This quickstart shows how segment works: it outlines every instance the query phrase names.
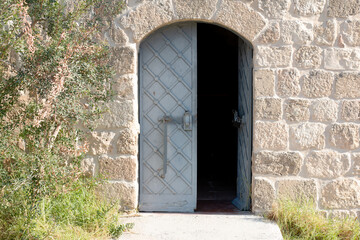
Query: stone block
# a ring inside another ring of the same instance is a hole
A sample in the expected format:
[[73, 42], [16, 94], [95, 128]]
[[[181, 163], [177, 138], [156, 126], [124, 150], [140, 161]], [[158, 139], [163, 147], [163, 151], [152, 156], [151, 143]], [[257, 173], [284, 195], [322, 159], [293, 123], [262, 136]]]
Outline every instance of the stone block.
[[342, 100], [341, 111], [341, 118], [345, 121], [359, 121], [360, 119], [360, 100], [344, 100], [343, 102]]
[[358, 20], [346, 20], [342, 27], [342, 34], [346, 43], [350, 45], [355, 47], [360, 46], [360, 21]]
[[274, 96], [275, 74], [273, 70], [264, 69], [254, 70], [254, 91], [255, 97], [268, 96]]
[[321, 196], [320, 201], [323, 208], [332, 209], [341, 209], [360, 208], [360, 185], [359, 181], [352, 179], [348, 179], [344, 178], [346, 179], [341, 179], [332, 181], [324, 185], [321, 190]]
[[209, 19], [212, 17], [216, 10], [216, 5], [218, 1], [216, 0], [195, 0], [191, 1], [185, 0], [174, 0], [175, 12], [176, 12], [179, 19]]
[[125, 75], [117, 77], [114, 78], [112, 89], [115, 95], [115, 98], [122, 100], [125, 99], [131, 100], [135, 100], [135, 93], [134, 95], [135, 89], [135, 83], [136, 83], [133, 76]]
[[324, 9], [324, 6], [326, 2], [326, 0], [294, 0], [294, 5], [295, 13], [301, 16], [312, 16], [321, 14]]
[[255, 125], [254, 136], [254, 140], [255, 148], [257, 148], [269, 150], [284, 150], [287, 148], [288, 140], [288, 125], [282, 122], [256, 122]]
[[253, 203], [253, 210], [260, 210], [262, 211], [267, 210], [271, 210], [273, 204], [275, 200], [275, 190], [274, 188], [268, 180], [260, 178], [255, 178], [253, 182], [253, 197], [252, 195]]
[[120, 28], [118, 26], [112, 25], [110, 29], [108, 31], [108, 37], [112, 43], [113, 42], [116, 46], [117, 45], [121, 47], [127, 44], [128, 42], [128, 38], [124, 31]]
[[338, 105], [334, 100], [326, 99], [320, 99], [315, 101], [314, 101], [311, 107], [312, 111], [312, 118], [314, 121], [325, 122], [333, 122], [337, 120], [338, 112]]
[[250, 41], [252, 41], [255, 37], [265, 26], [265, 22], [262, 16], [255, 11], [251, 9], [243, 3], [239, 1], [227, 0], [223, 0], [220, 8], [215, 20], [217, 23], [222, 24], [231, 28], [243, 37]]
[[271, 23], [259, 37], [258, 40], [261, 43], [267, 44], [269, 43], [273, 43], [277, 42], [280, 38], [280, 27], [278, 22], [273, 22], [275, 23]]
[[306, 44], [310, 43], [313, 39], [313, 28], [312, 24], [303, 22], [304, 21], [296, 20], [284, 20], [282, 21], [281, 22], [281, 33], [280, 35], [283, 42], [283, 43], [288, 44]]
[[292, 52], [292, 46], [277, 47], [259, 46], [257, 50], [256, 59], [255, 63], [259, 66], [264, 67], [286, 67], [290, 65]]
[[117, 149], [117, 153], [120, 154], [131, 155], [136, 156], [138, 152], [138, 136], [137, 131], [134, 130], [136, 129], [131, 129], [127, 128], [121, 131], [120, 130], [119, 136], [116, 143]]
[[347, 1], [339, 0], [329, 0], [328, 12], [328, 16], [331, 17], [343, 17], [343, 18], [354, 15], [360, 13], [360, 1], [358, 0], [345, 0]]
[[259, 9], [263, 11], [267, 17], [272, 18], [281, 18], [288, 13], [288, 11], [290, 7], [291, 1], [289, 0], [275, 0], [271, 1], [265, 0], [259, 0]]
[[351, 168], [350, 174], [359, 178], [360, 178], [360, 153], [355, 153], [351, 154], [352, 165]]
[[294, 200], [305, 199], [303, 198], [316, 200], [317, 198], [317, 189], [316, 182], [313, 180], [305, 180], [295, 179], [293, 180], [280, 180], [276, 182], [277, 194], [278, 198], [288, 198]]
[[255, 100], [255, 118], [257, 119], [270, 120], [279, 120], [281, 119], [282, 111], [282, 100], [279, 98], [261, 98]]
[[122, 182], [120, 183], [113, 183], [109, 182], [100, 186], [98, 190], [98, 194], [103, 197], [107, 198], [111, 202], [115, 203], [119, 202], [120, 204], [120, 210], [132, 210], [136, 208], [137, 206], [138, 191], [136, 187], [131, 184]]
[[336, 178], [342, 176], [349, 170], [350, 166], [350, 161], [347, 155], [342, 155], [337, 152], [330, 150], [325, 151], [315, 151], [311, 153], [307, 156], [305, 160], [305, 164], [306, 170], [309, 176], [309, 177], [320, 178]]
[[292, 97], [297, 96], [300, 92], [300, 85], [299, 81], [300, 75], [299, 71], [297, 69], [293, 68], [294, 69], [283, 69], [278, 71], [278, 79], [276, 87], [277, 91], [277, 94], [282, 97]]
[[330, 144], [335, 147], [341, 149], [350, 150], [355, 149], [359, 147], [359, 125], [349, 123], [338, 123], [332, 125], [329, 131], [330, 139]]
[[322, 149], [325, 147], [325, 136], [324, 134], [326, 125], [318, 123], [302, 123], [304, 124], [294, 125], [296, 126], [291, 126], [290, 131], [290, 148], [296, 150], [320, 149]]
[[113, 180], [122, 180], [130, 182], [132, 181], [136, 181], [137, 177], [137, 160], [130, 157], [121, 157], [113, 158], [105, 156], [103, 156], [99, 158], [99, 173], [104, 176], [108, 179]]
[[264, 152], [259, 152], [255, 155], [254, 166], [254, 174], [268, 174], [278, 176], [285, 176], [298, 175], [300, 171], [302, 163], [302, 156], [297, 152], [278, 152], [262, 151]]
[[343, 98], [360, 98], [360, 74], [357, 72], [346, 72], [335, 75], [335, 97], [340, 99]]
[[316, 98], [327, 97], [331, 95], [332, 93], [332, 89], [334, 82], [334, 76], [332, 73], [323, 71], [321, 70], [314, 70], [310, 72], [310, 74], [305, 77], [302, 86], [302, 91], [305, 96], [309, 98]]
[[98, 128], [115, 128], [130, 127], [134, 125], [135, 124], [135, 120], [134, 101], [128, 100], [124, 101], [113, 101], [108, 103], [107, 102], [105, 106], [108, 110], [102, 117], [98, 122]]
[[318, 68], [321, 66], [322, 60], [322, 50], [320, 47], [314, 46], [303, 46], [296, 50], [294, 54], [294, 58], [296, 65], [302, 68], [308, 69], [311, 68]]
[[317, 45], [326, 46], [331, 46], [334, 44], [336, 36], [336, 21], [334, 20], [328, 20], [325, 26], [325, 23], [314, 27], [314, 38], [315, 42]]
[[135, 71], [135, 51], [133, 48], [129, 47], [113, 47], [115, 48], [111, 48], [110, 64], [114, 69], [117, 74], [125, 74], [134, 73]]
[[155, 29], [169, 22], [174, 18], [174, 14], [171, 7], [171, 2], [168, 0], [163, 3], [158, 3], [154, 1], [145, 2], [129, 12], [129, 13], [121, 18], [121, 23], [124, 27], [132, 30], [134, 39], [136, 41], [140, 41], [148, 34]]
[[332, 210], [330, 211], [329, 212], [328, 217], [334, 219], [346, 219], [353, 218], [353, 219], [357, 217], [357, 215], [355, 211], [347, 210]]
[[93, 158], [86, 158], [81, 161], [81, 171], [85, 176], [86, 177], [93, 177], [95, 173], [95, 163]]
[[324, 52], [324, 65], [325, 69], [334, 70], [356, 70], [360, 69], [360, 49], [353, 49], [333, 48], [329, 48], [331, 49], [326, 49]]
[[310, 112], [309, 108], [310, 104], [310, 101], [305, 99], [290, 99], [285, 102], [284, 110], [285, 114], [285, 119], [291, 122], [295, 122], [308, 121], [310, 118]]
[[113, 149], [112, 142], [115, 136], [115, 132], [91, 132], [87, 140], [89, 141], [89, 153], [93, 155], [96, 155], [107, 154], [111, 153]]

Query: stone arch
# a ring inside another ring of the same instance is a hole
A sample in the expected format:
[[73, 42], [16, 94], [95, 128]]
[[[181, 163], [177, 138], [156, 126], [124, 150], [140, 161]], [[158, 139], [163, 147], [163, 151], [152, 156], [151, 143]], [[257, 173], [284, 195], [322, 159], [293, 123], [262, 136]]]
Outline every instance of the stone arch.
[[262, 30], [265, 27], [266, 23], [263, 17], [249, 6], [239, 1], [223, 0], [225, 1], [213, 0], [197, 0], [193, 1], [181, 0], [174, 0], [172, 5], [168, 0], [159, 0], [144, 3], [129, 11], [125, 16], [121, 17], [120, 21], [124, 28], [131, 30], [133, 41], [139, 43], [154, 31], [169, 24], [184, 21], [197, 21], [206, 22], [219, 25], [234, 32], [252, 44], [255, 38]]

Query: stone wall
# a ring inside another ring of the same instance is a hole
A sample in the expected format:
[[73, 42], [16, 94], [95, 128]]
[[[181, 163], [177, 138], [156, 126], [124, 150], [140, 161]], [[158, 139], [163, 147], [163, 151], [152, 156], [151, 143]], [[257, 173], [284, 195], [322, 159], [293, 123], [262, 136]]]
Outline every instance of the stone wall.
[[86, 162], [86, 166], [92, 174], [101, 173], [108, 175], [111, 180], [104, 190], [109, 197], [120, 198], [124, 207], [133, 208], [137, 207], [138, 191], [138, 181], [137, 136], [139, 127], [138, 120], [138, 99], [137, 60], [139, 45], [144, 38], [158, 28], [180, 21], [199, 21], [217, 24], [233, 31], [250, 42], [254, 48], [254, 109], [253, 182], [252, 199], [254, 212], [262, 212], [268, 210], [277, 196], [290, 195], [295, 197], [305, 195], [316, 200], [318, 208], [339, 215], [360, 215], [360, 135], [360, 0], [177, 0], [128, 0], [128, 7], [116, 18], [104, 28], [104, 38], [110, 43], [113, 53], [112, 61], [117, 71], [115, 82], [116, 100], [109, 104], [110, 113], [104, 118], [97, 130], [91, 134], [90, 155]]

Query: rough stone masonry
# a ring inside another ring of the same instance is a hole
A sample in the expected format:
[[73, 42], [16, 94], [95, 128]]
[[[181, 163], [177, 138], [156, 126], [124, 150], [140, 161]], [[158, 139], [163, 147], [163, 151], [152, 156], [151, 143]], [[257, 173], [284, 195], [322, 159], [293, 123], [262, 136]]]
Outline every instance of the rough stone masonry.
[[234, 32], [250, 42], [254, 48], [254, 76], [253, 81], [254, 103], [252, 208], [253, 212], [263, 212], [270, 209], [274, 200], [279, 196], [288, 195], [295, 197], [304, 195], [315, 200], [318, 208], [328, 214], [360, 216], [360, 47], [360, 0], [128, 0], [126, 9], [104, 27], [103, 38], [108, 41], [112, 49], [112, 63], [117, 70], [114, 89], [117, 95], [114, 101], [108, 104], [110, 111], [99, 124], [98, 129], [90, 134], [91, 145], [89, 155], [84, 164], [90, 174], [106, 174], [111, 180], [102, 190], [108, 197], [121, 200], [123, 208], [132, 209], [137, 208], [138, 190], [138, 95], [137, 61], [139, 45], [143, 39], [157, 29], [172, 23], [183, 21], [199, 21], [217, 24]]

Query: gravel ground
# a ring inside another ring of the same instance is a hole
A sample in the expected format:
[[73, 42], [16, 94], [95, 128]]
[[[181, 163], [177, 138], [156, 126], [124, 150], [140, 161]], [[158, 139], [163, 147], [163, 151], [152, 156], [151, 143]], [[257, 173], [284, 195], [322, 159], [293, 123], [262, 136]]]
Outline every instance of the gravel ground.
[[236, 240], [248, 240], [252, 239], [261, 240], [278, 240], [283, 239], [276, 223], [268, 221], [261, 217], [250, 214], [215, 214], [193, 213], [140, 213], [137, 215], [124, 218], [124, 223], [129, 222], [135, 223], [134, 228], [128, 232], [124, 233], [119, 240]]

